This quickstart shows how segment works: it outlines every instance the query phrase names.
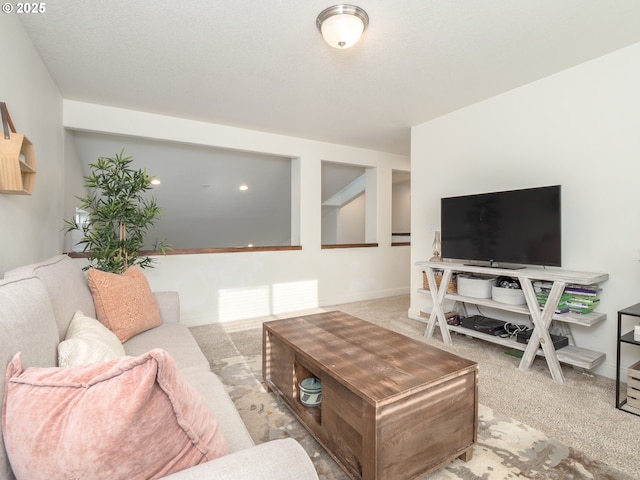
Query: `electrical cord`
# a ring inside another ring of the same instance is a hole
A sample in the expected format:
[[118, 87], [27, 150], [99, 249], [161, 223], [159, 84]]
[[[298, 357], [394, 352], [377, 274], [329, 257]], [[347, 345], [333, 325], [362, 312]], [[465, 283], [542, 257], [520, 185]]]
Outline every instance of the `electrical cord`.
[[511, 322], [507, 322], [503, 327], [506, 333], [509, 337], [514, 337], [519, 333], [525, 332], [526, 331], [530, 329], [525, 325], [523, 325]]
[[[503, 338], [515, 338], [518, 333], [522, 333], [532, 329], [529, 326], [512, 322], [506, 322], [504, 326], [505, 333], [499, 336]], [[474, 305], [475, 309], [480, 316], [485, 316], [479, 305]]]

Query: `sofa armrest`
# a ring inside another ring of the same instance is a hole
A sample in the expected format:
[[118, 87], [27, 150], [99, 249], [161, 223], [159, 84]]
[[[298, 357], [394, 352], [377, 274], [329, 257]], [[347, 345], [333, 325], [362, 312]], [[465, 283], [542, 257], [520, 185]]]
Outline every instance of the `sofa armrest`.
[[292, 438], [271, 441], [246, 449], [241, 450], [216, 459], [164, 477], [165, 480], [308, 480], [319, 480], [316, 471], [308, 455], [299, 443]]
[[178, 291], [164, 291], [162, 292], [153, 292], [154, 297], [159, 309], [161, 319], [163, 323], [180, 323], [180, 308]]

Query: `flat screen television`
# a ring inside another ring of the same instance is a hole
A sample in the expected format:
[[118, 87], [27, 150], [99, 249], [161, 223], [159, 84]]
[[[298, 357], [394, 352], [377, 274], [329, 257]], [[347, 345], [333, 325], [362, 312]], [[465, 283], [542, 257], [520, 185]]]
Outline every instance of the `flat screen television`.
[[499, 262], [526, 265], [561, 266], [561, 185], [441, 198], [441, 225], [442, 257], [452, 259], [475, 262], [488, 262], [492, 266]]

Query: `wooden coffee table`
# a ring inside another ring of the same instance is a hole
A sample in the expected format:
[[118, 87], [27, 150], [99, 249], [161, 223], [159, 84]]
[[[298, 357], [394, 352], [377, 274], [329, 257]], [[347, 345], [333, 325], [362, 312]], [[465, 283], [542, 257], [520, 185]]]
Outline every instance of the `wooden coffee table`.
[[[263, 326], [263, 377], [268, 389], [278, 395], [303, 425], [353, 479], [397, 480], [421, 478], [458, 457], [466, 461], [470, 460], [477, 437], [478, 409], [477, 364], [473, 362], [341, 312], [324, 313], [267, 322]], [[320, 378], [322, 387], [322, 400], [319, 407], [305, 407], [299, 400], [299, 381], [310, 376]]]

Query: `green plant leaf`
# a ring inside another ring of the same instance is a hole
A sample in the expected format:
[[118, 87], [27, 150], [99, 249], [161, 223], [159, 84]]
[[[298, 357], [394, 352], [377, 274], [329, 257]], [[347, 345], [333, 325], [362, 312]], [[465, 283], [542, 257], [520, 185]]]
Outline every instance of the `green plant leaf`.
[[[147, 198], [144, 194], [152, 188], [151, 182], [152, 178], [144, 169], [135, 170], [130, 166], [134, 159], [130, 156], [125, 157], [124, 150], [112, 157], [101, 157], [94, 163], [88, 164], [92, 172], [84, 178], [87, 194], [83, 197], [76, 197], [80, 203], [80, 208], [88, 213], [88, 219], [82, 227], [73, 220], [65, 220], [66, 231], [79, 230], [84, 234], [79, 243], [88, 255], [90, 266], [98, 269], [115, 273], [122, 273], [128, 266], [136, 265], [142, 268], [153, 267], [153, 259], [147, 256], [139, 256], [139, 250], [144, 246], [147, 230], [160, 219], [162, 211], [157, 204], [155, 198]], [[155, 240], [154, 249], [163, 253], [172, 248], [166, 241], [159, 242]], [[121, 223], [125, 228], [120, 228]]]

